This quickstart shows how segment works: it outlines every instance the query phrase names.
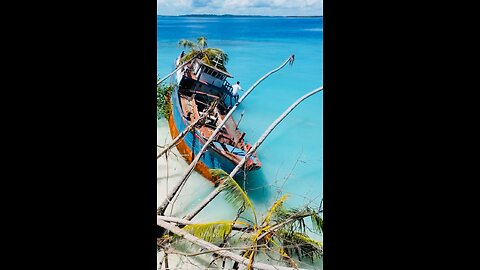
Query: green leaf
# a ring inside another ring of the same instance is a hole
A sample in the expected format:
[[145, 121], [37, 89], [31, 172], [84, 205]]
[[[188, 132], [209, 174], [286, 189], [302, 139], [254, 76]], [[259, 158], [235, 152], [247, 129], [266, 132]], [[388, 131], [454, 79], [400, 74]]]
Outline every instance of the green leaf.
[[168, 119], [168, 118], [171, 112], [170, 97], [172, 92], [175, 87], [175, 85], [168, 85], [162, 84], [157, 86], [157, 118], [164, 117]]
[[262, 227], [263, 226], [269, 223], [271, 217], [278, 211], [282, 211], [281, 208], [284, 201], [286, 200], [287, 196], [288, 195], [284, 195], [278, 200], [277, 200], [269, 210], [265, 218], [262, 223]]
[[258, 226], [255, 210], [252, 203], [244, 191], [237, 182], [224, 171], [221, 169], [211, 169], [210, 171], [214, 179], [218, 182], [222, 182], [221, 191], [225, 193], [225, 197], [226, 201], [230, 203], [239, 208], [245, 205], [250, 208], [253, 214], [255, 222], [254, 226]]
[[283, 246], [286, 253], [291, 257], [295, 253], [300, 260], [307, 258], [313, 260], [320, 257], [323, 255], [323, 243], [312, 239], [306, 235], [301, 233], [296, 232], [292, 233], [284, 231], [282, 231], [280, 238], [283, 239]]
[[314, 230], [318, 232], [323, 233], [323, 219], [314, 211], [312, 211], [311, 218], [312, 223], [313, 227]]
[[232, 229], [233, 221], [217, 221], [219, 222], [214, 222], [202, 224], [193, 224], [187, 225], [182, 229], [195, 236], [211, 243], [223, 241], [223, 238], [230, 233]]
[[178, 45], [179, 47], [183, 47], [190, 50], [190, 51], [186, 53], [182, 59], [183, 61], [187, 61], [195, 57], [204, 61], [207, 65], [212, 65], [214, 59], [218, 58], [220, 60], [217, 66], [220, 70], [227, 71], [225, 65], [229, 60], [229, 56], [222, 50], [218, 48], [207, 48], [207, 38], [202, 36], [197, 38], [197, 43], [191, 41], [186, 39], [179, 40]]

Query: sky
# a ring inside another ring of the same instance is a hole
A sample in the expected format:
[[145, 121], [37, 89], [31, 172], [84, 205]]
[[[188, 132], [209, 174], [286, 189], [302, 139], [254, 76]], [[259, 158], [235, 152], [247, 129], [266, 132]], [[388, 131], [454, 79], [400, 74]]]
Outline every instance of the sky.
[[173, 15], [196, 14], [215, 14], [220, 15], [224, 14], [245, 15], [285, 16], [323, 16], [323, 0], [157, 0], [157, 15]]

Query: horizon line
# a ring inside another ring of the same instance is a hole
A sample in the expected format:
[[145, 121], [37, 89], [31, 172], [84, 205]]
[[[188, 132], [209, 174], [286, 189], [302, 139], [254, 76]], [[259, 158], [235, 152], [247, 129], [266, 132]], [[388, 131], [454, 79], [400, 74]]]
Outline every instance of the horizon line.
[[171, 15], [157, 14], [157, 16], [172, 16], [176, 17], [183, 16], [243, 16], [262, 17], [323, 17], [323, 15], [264, 15], [236, 14], [189, 14]]

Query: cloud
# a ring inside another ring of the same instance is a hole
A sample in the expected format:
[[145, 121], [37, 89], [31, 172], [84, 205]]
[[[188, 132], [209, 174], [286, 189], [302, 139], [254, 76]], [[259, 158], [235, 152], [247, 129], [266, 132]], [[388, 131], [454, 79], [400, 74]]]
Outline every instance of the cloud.
[[205, 7], [209, 5], [214, 0], [192, 0], [192, 7]]
[[157, 14], [166, 15], [176, 15], [197, 13], [228, 14], [244, 14], [267, 15], [323, 15], [323, 0], [300, 0], [296, 1], [288, 0], [172, 0], [157, 0]]

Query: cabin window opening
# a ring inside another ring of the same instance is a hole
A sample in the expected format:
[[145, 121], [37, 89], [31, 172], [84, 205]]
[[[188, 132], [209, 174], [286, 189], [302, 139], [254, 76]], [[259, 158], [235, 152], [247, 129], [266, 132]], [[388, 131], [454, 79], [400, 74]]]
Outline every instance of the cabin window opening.
[[196, 95], [195, 99], [196, 99], [197, 110], [200, 112], [203, 112], [208, 108], [210, 101], [208, 97], [203, 95]]

